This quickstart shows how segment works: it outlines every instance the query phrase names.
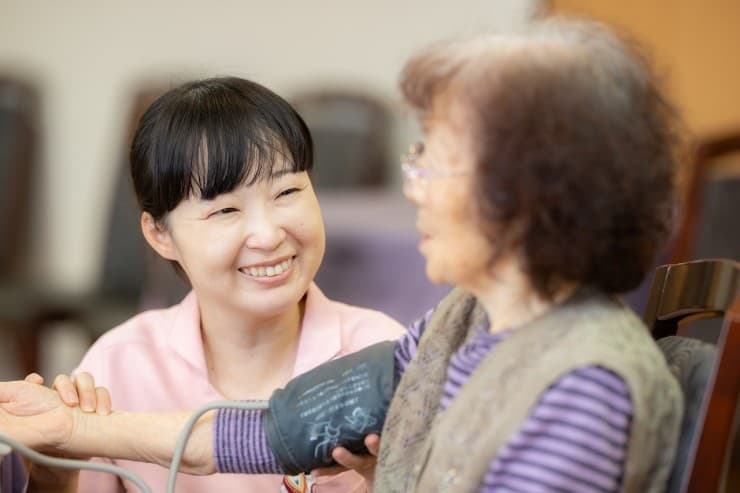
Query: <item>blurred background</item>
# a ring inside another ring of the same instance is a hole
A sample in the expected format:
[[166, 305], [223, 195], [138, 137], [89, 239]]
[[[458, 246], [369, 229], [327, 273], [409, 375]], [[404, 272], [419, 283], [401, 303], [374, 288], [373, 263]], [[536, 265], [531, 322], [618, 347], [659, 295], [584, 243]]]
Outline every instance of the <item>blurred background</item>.
[[443, 296], [448, 288], [428, 284], [416, 246], [413, 211], [400, 195], [398, 156], [417, 136], [411, 118], [397, 105], [397, 76], [407, 56], [435, 40], [491, 29], [506, 29], [524, 24], [538, 4], [532, 1], [409, 2], [285, 1], [110, 1], [74, 0], [63, 2], [0, 0], [1, 172], [0, 330], [2, 334], [1, 378], [19, 378], [28, 368], [37, 368], [46, 378], [72, 370], [93, 338], [144, 308], [176, 303], [186, 289], [166, 266], [157, 262], [141, 239], [136, 206], [128, 182], [127, 153], [132, 131], [141, 112], [160, 92], [193, 78], [233, 74], [258, 81], [294, 103], [309, 124], [316, 141], [316, 185], [327, 225], [328, 249], [317, 283], [331, 297], [384, 310], [405, 324]]
[[[346, 1], [332, 0], [256, 2], [251, 0], [179, 1], [0, 0], [0, 338], [0, 379], [19, 378], [32, 367], [48, 378], [73, 368], [92, 339], [143, 308], [176, 303], [187, 288], [145, 248], [138, 232], [138, 214], [127, 179], [127, 148], [138, 116], [157, 94], [188, 79], [231, 74], [259, 81], [293, 103], [309, 124], [316, 141], [316, 183], [327, 227], [327, 254], [317, 282], [330, 297], [383, 310], [406, 324], [443, 296], [449, 288], [428, 284], [416, 245], [413, 209], [401, 198], [397, 156], [419, 135], [412, 119], [400, 105], [396, 84], [399, 71], [410, 54], [434, 41], [487, 30], [518, 28], [534, 15], [577, 13], [591, 15], [628, 31], [647, 46], [672, 95], [684, 112], [692, 138], [686, 166], [681, 227], [659, 261], [716, 256], [738, 258], [738, 165], [736, 149], [740, 147], [740, 29], [740, 3], [736, 0], [570, 0]], [[644, 306], [644, 288], [627, 297], [639, 312]]]

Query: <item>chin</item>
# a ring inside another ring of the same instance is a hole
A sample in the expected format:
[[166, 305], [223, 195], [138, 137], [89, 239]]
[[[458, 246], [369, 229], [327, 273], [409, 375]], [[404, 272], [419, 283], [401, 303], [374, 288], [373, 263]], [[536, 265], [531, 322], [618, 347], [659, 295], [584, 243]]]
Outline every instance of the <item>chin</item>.
[[427, 261], [426, 272], [426, 276], [432, 283], [437, 284], [448, 284], [450, 283], [444, 274], [444, 269], [436, 269]]
[[267, 302], [256, 305], [251, 303], [249, 306], [243, 306], [242, 309], [251, 314], [260, 318], [267, 318], [278, 317], [286, 313], [296, 306], [296, 303], [292, 303], [286, 302], [282, 303], [278, 302]]

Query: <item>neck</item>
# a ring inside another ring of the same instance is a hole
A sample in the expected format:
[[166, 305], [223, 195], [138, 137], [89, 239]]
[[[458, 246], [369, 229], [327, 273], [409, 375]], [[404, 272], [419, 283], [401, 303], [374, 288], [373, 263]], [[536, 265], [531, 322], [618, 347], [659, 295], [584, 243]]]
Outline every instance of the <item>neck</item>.
[[513, 259], [502, 259], [497, 262], [494, 275], [488, 277], [470, 290], [481, 302], [487, 314], [490, 323], [489, 331], [494, 333], [520, 327], [528, 323], [544, 313], [571, 295], [577, 286], [573, 283], [563, 283], [551, 299], [545, 299], [538, 294], [523, 271], [519, 262]]
[[284, 385], [290, 378], [293, 371], [300, 333], [304, 302], [301, 301], [289, 310], [269, 317], [248, 317], [241, 311], [233, 311], [222, 307], [213, 311], [206, 309], [201, 304], [201, 327], [205, 357], [211, 382], [227, 399], [267, 399], [274, 389]]

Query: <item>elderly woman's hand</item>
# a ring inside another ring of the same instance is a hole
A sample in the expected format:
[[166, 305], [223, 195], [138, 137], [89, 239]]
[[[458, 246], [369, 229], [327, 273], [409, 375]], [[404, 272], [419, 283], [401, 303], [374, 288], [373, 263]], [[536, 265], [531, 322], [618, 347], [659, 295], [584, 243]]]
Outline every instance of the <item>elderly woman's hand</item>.
[[366, 436], [364, 442], [370, 454], [366, 455], [353, 454], [343, 447], [337, 447], [332, 452], [332, 456], [339, 465], [335, 466], [315, 469], [311, 471], [312, 476], [316, 477], [332, 475], [338, 474], [347, 470], [353, 470], [360, 474], [365, 480], [367, 485], [368, 491], [372, 491], [374, 482], [375, 468], [380, 445], [380, 437], [376, 434], [371, 434]]
[[29, 376], [26, 381], [0, 382], [0, 432], [30, 447], [45, 450], [62, 450], [69, 441], [74, 432], [77, 423], [75, 410], [65, 405], [56, 392], [41, 385], [40, 377], [34, 374]]

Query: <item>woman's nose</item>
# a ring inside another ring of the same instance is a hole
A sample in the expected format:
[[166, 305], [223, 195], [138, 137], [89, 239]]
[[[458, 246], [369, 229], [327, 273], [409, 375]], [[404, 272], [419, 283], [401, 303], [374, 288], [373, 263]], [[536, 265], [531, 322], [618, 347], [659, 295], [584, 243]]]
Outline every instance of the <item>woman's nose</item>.
[[418, 179], [416, 180], [405, 180], [403, 187], [403, 193], [406, 199], [416, 206], [420, 205], [424, 198], [424, 192], [422, 184], [418, 183]]
[[246, 238], [245, 243], [247, 247], [251, 249], [268, 250], [273, 250], [279, 246], [284, 240], [286, 236], [285, 228], [268, 213], [261, 214], [254, 214], [248, 218]]

